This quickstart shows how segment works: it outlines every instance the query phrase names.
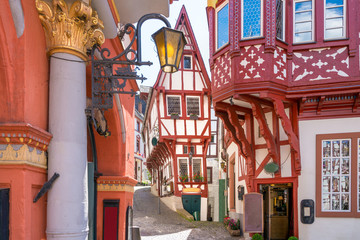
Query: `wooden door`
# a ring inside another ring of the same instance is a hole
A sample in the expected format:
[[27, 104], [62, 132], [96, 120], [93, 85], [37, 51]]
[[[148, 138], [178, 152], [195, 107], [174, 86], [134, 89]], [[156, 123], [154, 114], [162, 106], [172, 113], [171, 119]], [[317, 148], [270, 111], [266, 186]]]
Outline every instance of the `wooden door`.
[[103, 228], [103, 239], [106, 240], [118, 240], [118, 236], [119, 216], [119, 200], [104, 200], [103, 205], [104, 203], [104, 210], [103, 215], [104, 213]]
[[9, 240], [9, 189], [0, 189], [0, 240]]

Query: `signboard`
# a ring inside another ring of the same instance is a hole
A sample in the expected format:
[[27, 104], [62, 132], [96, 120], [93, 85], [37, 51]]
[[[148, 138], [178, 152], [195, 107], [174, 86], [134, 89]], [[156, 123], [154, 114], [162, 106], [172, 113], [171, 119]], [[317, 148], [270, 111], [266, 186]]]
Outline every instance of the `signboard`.
[[259, 193], [249, 193], [244, 195], [244, 232], [253, 233], [262, 233], [263, 231], [263, 215], [264, 217], [263, 208], [263, 195]]

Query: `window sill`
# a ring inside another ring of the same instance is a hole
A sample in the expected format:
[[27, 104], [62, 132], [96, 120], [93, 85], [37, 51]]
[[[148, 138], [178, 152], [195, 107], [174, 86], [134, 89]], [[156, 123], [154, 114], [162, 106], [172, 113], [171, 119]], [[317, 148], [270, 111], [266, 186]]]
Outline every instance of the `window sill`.
[[309, 41], [311, 42], [304, 42], [294, 43], [291, 45], [295, 46], [300, 45], [312, 44], [316, 44], [318, 42], [314, 41]]
[[325, 39], [322, 41], [326, 42], [339, 41], [346, 41], [350, 39], [348, 38], [338, 38], [334, 39]]

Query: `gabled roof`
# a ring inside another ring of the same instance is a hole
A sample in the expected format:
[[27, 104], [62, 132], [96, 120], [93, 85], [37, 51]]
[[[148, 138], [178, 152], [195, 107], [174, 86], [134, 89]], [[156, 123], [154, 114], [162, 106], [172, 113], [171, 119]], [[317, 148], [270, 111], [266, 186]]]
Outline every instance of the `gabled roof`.
[[[183, 32], [185, 36], [187, 43], [185, 47], [184, 52], [194, 51], [195, 55], [199, 63], [201, 71], [204, 77], [207, 86], [210, 90], [211, 86], [210, 79], [207, 73], [197, 42], [190, 22], [185, 6], [183, 5], [180, 11], [176, 24], [175, 29]], [[162, 74], [168, 74], [170, 73], [165, 73], [160, 69], [157, 79], [156, 83], [154, 84], [154, 88], [158, 88], [160, 78]]]

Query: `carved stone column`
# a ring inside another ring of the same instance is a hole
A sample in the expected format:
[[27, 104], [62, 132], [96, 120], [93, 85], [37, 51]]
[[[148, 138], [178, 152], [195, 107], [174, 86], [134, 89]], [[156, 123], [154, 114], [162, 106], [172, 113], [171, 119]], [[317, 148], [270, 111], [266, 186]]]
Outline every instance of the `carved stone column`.
[[49, 130], [53, 135], [53, 139], [49, 146], [48, 173], [49, 178], [56, 172], [61, 175], [48, 193], [47, 222], [47, 239], [68, 239], [79, 240], [87, 239], [88, 233], [87, 164], [87, 139], [85, 110], [86, 106], [86, 68], [87, 52], [95, 43], [100, 45], [104, 42], [103, 25], [96, 13], [90, 6], [83, 2], [77, 0], [70, 6], [63, 0], [53, 0], [51, 4], [36, 0], [36, 5], [45, 33], [47, 45], [47, 53], [51, 57], [50, 66], [49, 113]]

